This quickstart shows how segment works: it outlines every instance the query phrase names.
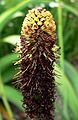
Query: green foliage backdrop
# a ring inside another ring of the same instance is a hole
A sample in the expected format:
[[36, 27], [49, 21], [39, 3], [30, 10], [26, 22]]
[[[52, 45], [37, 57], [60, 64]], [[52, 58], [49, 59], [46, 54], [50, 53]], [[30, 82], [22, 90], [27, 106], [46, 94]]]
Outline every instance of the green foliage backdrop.
[[57, 83], [58, 95], [56, 102], [56, 115], [55, 120], [78, 120], [78, 71], [78, 8], [77, 4], [78, 4], [77, 0], [50, 0], [22, 0], [24, 1], [18, 0], [8, 0], [1, 0], [0, 3], [0, 13], [1, 11], [0, 20], [0, 120], [4, 118], [8, 119], [12, 120], [13, 115], [15, 117], [14, 120], [17, 120], [15, 116], [14, 112], [11, 106], [13, 104], [21, 111], [23, 111], [22, 104], [22, 96], [20, 92], [15, 89], [12, 83], [13, 81], [13, 77], [17, 72], [17, 66], [14, 66], [14, 61], [18, 60], [18, 55], [12, 52], [14, 50], [16, 42], [19, 40], [22, 22], [28, 10], [38, 6], [42, 6], [46, 8], [48, 10], [53, 13], [56, 22], [57, 28], [57, 44], [61, 47], [60, 54], [61, 54], [60, 61], [60, 65], [62, 66], [56, 65], [55, 68], [56, 70], [59, 76], [60, 77], [56, 77], [56, 82]]

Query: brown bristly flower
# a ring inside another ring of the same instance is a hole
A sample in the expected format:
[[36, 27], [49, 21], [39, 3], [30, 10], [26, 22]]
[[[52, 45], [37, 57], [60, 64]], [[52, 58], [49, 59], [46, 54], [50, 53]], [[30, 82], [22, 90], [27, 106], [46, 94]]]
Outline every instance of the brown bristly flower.
[[41, 120], [54, 120], [54, 112], [55, 108], [54, 106], [56, 89], [55, 84], [54, 61], [55, 63], [56, 59], [55, 51], [56, 35], [56, 27], [55, 22], [51, 13], [45, 9], [43, 9], [40, 7], [35, 9], [29, 10], [29, 12], [26, 16], [23, 22], [20, 40], [18, 43], [18, 47], [16, 48], [16, 52], [21, 54], [20, 59], [20, 60], [16, 63], [20, 65], [20, 71], [17, 76], [21, 80], [18, 80], [19, 84], [19, 87], [23, 95], [23, 105], [25, 109], [26, 114], [29, 118]]

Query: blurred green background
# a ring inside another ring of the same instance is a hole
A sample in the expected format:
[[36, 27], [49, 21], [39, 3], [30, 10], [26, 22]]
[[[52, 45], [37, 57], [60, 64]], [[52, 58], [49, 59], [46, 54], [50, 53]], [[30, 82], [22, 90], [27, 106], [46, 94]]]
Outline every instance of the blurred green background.
[[[57, 29], [57, 44], [62, 48], [60, 52], [61, 56], [60, 60], [61, 66], [60, 68], [56, 66], [56, 70], [58, 75], [61, 75], [58, 77], [56, 77], [56, 83], [60, 83], [57, 86], [58, 93], [56, 103], [55, 102], [56, 109], [55, 116], [55, 120], [78, 120], [78, 0], [0, 0], [0, 120], [22, 120], [26, 120], [25, 119], [22, 106], [22, 96], [20, 91], [17, 91], [13, 84], [13, 78], [14, 76], [17, 72], [17, 66], [14, 66], [14, 62], [18, 59], [16, 54], [13, 51], [15, 47], [17, 41], [19, 40], [22, 23], [25, 16], [26, 13], [27, 15], [28, 10], [38, 6], [41, 6], [53, 13], [55, 21], [56, 21]], [[60, 8], [59, 3], [60, 2], [62, 9]], [[65, 69], [61, 68], [61, 67], [65, 67], [63, 68]], [[61, 77], [62, 75], [63, 73], [63, 77]]]

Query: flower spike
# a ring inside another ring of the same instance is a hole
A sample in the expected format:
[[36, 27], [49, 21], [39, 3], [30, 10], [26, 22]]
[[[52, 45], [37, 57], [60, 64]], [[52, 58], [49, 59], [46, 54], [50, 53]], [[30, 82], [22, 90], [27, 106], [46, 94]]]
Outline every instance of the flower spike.
[[38, 8], [37, 8], [30, 10], [29, 11], [24, 20], [22, 26], [20, 41], [18, 42], [17, 53], [20, 53], [20, 59], [17, 63], [20, 65], [20, 72], [18, 76], [19, 79], [22, 79], [17, 81], [19, 82], [19, 87], [20, 88], [23, 95], [23, 105], [25, 108], [26, 115], [31, 119], [34, 120], [34, 119], [43, 120], [54, 120], [54, 114], [55, 108], [54, 106], [56, 89], [55, 84], [55, 78], [54, 69], [54, 65], [53, 65], [56, 60], [55, 52], [54, 49], [56, 41], [56, 27], [54, 19], [52, 14], [48, 11], [47, 10], [40, 7]]

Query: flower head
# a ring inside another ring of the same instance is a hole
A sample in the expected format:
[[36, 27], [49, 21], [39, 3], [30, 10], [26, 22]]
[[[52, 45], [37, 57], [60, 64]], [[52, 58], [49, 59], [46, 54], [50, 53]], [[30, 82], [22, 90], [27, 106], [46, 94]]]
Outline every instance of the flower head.
[[37, 30], [40, 29], [49, 34], [49, 36], [50, 34], [53, 40], [56, 39], [55, 36], [56, 27], [55, 22], [52, 15], [49, 11], [46, 11], [46, 9], [38, 8], [36, 9], [29, 10], [29, 12], [26, 16], [23, 22], [21, 34], [24, 35], [28, 40], [30, 38], [31, 40], [32, 33], [36, 33]]

